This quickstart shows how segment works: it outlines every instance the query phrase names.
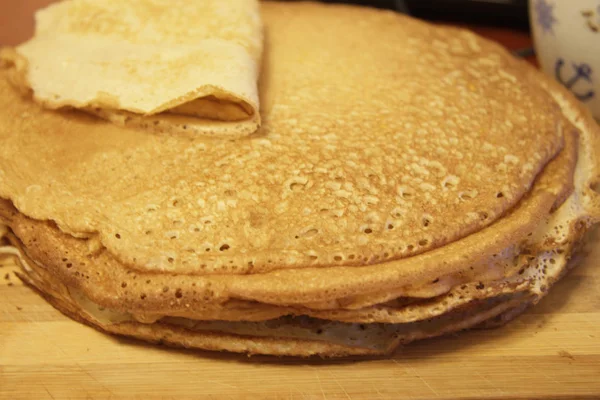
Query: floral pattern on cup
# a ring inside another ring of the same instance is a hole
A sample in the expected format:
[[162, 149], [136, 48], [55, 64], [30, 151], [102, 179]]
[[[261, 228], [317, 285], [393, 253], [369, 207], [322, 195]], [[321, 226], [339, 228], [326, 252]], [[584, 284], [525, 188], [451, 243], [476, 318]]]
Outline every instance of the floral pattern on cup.
[[600, 70], [600, 0], [529, 0], [531, 24], [537, 58], [542, 70], [567, 88], [584, 104], [590, 109], [596, 118], [600, 119], [600, 79], [598, 75]]
[[554, 5], [546, 0], [536, 0], [535, 7], [536, 14], [537, 16], [536, 21], [542, 29], [543, 32], [553, 34], [553, 28], [557, 21], [554, 15]]
[[[594, 89], [588, 89], [593, 82], [591, 78], [593, 70], [588, 64], [584, 63], [579, 64], [571, 63], [572, 75], [566, 78], [564, 76], [564, 68], [566, 63], [563, 58], [558, 58], [555, 65], [555, 78], [566, 87], [581, 101], [587, 101], [592, 99], [595, 95]], [[581, 84], [577, 85], [580, 81], [588, 83], [587, 88], [584, 88], [583, 91], [578, 91], [576, 86], [582, 86]]]

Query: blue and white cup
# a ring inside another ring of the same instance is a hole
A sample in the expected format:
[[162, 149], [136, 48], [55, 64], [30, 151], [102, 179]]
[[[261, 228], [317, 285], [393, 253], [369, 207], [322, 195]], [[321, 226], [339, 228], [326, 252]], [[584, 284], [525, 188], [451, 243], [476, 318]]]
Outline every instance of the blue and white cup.
[[530, 17], [536, 53], [540, 64], [543, 70], [566, 87], [585, 105], [590, 109], [596, 118], [600, 120], [600, 0], [529, 0]]

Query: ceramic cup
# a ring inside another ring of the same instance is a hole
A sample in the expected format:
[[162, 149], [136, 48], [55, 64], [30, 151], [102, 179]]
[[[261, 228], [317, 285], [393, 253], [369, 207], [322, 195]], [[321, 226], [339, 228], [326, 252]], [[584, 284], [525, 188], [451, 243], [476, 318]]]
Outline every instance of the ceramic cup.
[[530, 17], [537, 57], [543, 70], [566, 87], [584, 104], [590, 109], [596, 118], [600, 119], [600, 0], [529, 0]]

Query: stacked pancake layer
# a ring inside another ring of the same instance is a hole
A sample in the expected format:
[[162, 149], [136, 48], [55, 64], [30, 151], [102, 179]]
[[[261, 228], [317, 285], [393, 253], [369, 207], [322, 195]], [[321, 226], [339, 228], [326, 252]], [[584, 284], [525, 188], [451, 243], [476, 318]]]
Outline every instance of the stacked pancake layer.
[[567, 92], [506, 53], [503, 49], [463, 30], [435, 27], [392, 13], [341, 6], [265, 3], [262, 11], [268, 37], [260, 83], [262, 127], [255, 135], [235, 141], [170, 135], [117, 126], [75, 111], [43, 109], [8, 83], [14, 64], [2, 75], [0, 106], [0, 221], [9, 228], [3, 233], [10, 243], [3, 251], [20, 257], [25, 278], [64, 313], [109, 332], [196, 348], [265, 354], [334, 356], [387, 353], [403, 343], [478, 326], [489, 326], [505, 322], [539, 300], [565, 271], [584, 234], [600, 217], [600, 202], [592, 186], [598, 181], [598, 127]]

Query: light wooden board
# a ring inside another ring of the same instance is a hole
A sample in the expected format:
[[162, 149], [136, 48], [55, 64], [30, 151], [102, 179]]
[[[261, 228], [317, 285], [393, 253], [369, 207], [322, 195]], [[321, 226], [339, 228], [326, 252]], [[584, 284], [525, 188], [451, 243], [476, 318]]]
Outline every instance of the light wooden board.
[[494, 330], [465, 332], [459, 335], [435, 339], [409, 345], [390, 359], [354, 361], [291, 360], [268, 357], [252, 357], [172, 349], [148, 345], [106, 335], [68, 319], [47, 304], [13, 275], [14, 265], [0, 266], [0, 398], [63, 399], [127, 399], [197, 398], [226, 399], [475, 399], [501, 398], [518, 399], [547, 398], [566, 399], [579, 398], [600, 399], [600, 239], [595, 239], [586, 260], [559, 283], [540, 304], [504, 328]]

